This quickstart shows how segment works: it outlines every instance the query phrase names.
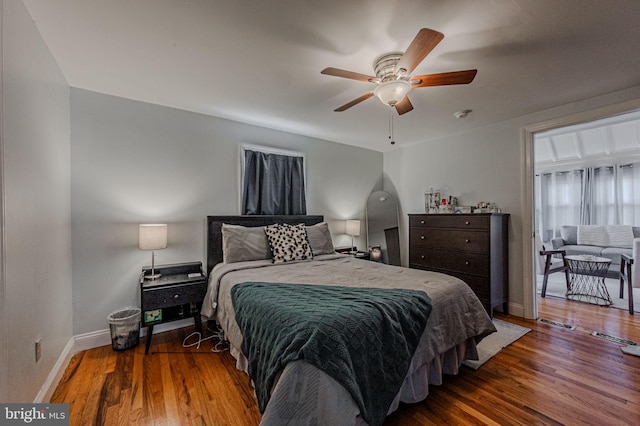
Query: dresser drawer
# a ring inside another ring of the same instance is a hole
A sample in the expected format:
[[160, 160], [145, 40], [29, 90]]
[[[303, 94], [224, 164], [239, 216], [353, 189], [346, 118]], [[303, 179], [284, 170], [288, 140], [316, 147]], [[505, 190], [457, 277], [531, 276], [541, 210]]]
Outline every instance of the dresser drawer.
[[420, 269], [443, 273], [460, 279], [466, 283], [483, 303], [490, 299], [490, 281], [487, 277], [483, 277], [461, 273], [461, 272], [443, 270], [436, 268], [429, 268], [422, 265], [412, 264], [414, 265], [410, 265], [411, 268]]
[[502, 305], [502, 312], [507, 313], [508, 301], [508, 214], [483, 213], [481, 214], [435, 214], [431, 215], [419, 214], [409, 215], [409, 267], [439, 272], [454, 276], [466, 282], [476, 295], [491, 316], [494, 307]]
[[454, 251], [428, 248], [417, 247], [411, 249], [409, 262], [411, 266], [417, 266], [429, 269], [435, 269], [453, 272], [457, 272], [476, 275], [485, 277], [489, 277], [489, 258], [487, 254]]
[[432, 215], [426, 215], [410, 216], [410, 228], [415, 227], [455, 228], [478, 229], [489, 229], [489, 217], [485, 215], [464, 215], [448, 214], [444, 215], [434, 214]]
[[490, 299], [490, 280], [486, 277], [481, 277], [460, 273], [453, 272], [449, 274], [460, 279], [466, 283], [473, 291], [480, 300], [484, 302]]
[[411, 248], [445, 248], [453, 250], [486, 253], [489, 251], [489, 236], [488, 232], [480, 230], [451, 230], [431, 228], [424, 228], [419, 227], [410, 229], [409, 242]]
[[158, 309], [191, 303], [200, 303], [204, 298], [206, 291], [207, 283], [204, 281], [200, 283], [194, 283], [151, 289], [145, 289], [143, 297], [144, 306], [144, 310]]

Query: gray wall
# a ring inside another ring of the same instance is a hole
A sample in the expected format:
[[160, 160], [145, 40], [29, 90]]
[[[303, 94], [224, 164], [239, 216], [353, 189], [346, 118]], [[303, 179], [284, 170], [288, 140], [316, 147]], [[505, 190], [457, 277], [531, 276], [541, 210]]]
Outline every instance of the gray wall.
[[[70, 163], [69, 88], [62, 74], [39, 34], [22, 2], [18, 0], [3, 0], [2, 5], [2, 36], [3, 56], [2, 73], [3, 145], [2, 168], [5, 252], [2, 260], [4, 295], [4, 315], [1, 334], [3, 369], [0, 398], [4, 402], [22, 402], [34, 400], [62, 352], [72, 337], [71, 233], [70, 220]], [[35, 363], [34, 346], [37, 339], [42, 339], [42, 359]]]
[[[150, 252], [137, 249], [138, 223], [160, 222], [169, 224], [168, 249], [156, 251], [156, 264], [190, 261], [205, 261], [205, 216], [219, 214], [239, 214], [240, 196], [240, 145], [244, 143], [305, 152], [307, 177], [307, 208], [309, 214], [323, 214], [329, 223], [336, 245], [350, 245], [350, 238], [344, 235], [344, 219], [363, 219], [366, 201], [370, 192], [381, 188], [383, 155], [377, 152], [184, 111], [124, 99], [78, 89], [71, 89], [71, 159], [74, 335], [108, 328], [106, 318], [109, 313], [120, 308], [139, 305], [138, 278], [142, 267], [150, 264]], [[364, 248], [366, 237], [363, 232], [358, 239], [360, 247]]]
[[554, 108], [481, 128], [473, 131], [456, 134], [445, 138], [429, 140], [423, 143], [400, 148], [384, 155], [384, 189], [398, 194], [401, 211], [401, 244], [403, 248], [403, 265], [408, 265], [408, 213], [424, 213], [424, 192], [432, 188], [441, 190], [447, 195], [457, 196], [460, 205], [476, 205], [478, 201], [495, 202], [505, 213], [510, 213], [509, 230], [509, 299], [513, 313], [521, 315], [524, 301], [523, 289], [531, 286], [531, 277], [523, 277], [523, 246], [532, 242], [523, 240], [523, 226], [525, 215], [524, 207], [525, 203], [523, 191], [525, 167], [525, 147], [523, 141], [523, 127], [640, 98], [640, 86], [627, 90]]

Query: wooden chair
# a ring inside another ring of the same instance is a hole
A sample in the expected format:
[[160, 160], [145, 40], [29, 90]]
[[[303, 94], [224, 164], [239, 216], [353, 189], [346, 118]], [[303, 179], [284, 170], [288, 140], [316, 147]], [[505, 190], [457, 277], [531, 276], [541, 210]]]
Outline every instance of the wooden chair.
[[[564, 250], [545, 250], [540, 239], [536, 235], [536, 243], [538, 247], [539, 255], [544, 258], [543, 283], [541, 293], [541, 297], [546, 297], [546, 292], [549, 274], [556, 272], [564, 271], [567, 289], [568, 291], [570, 284], [569, 267], [565, 259], [566, 254]], [[553, 256], [555, 255], [560, 255], [560, 258]]]
[[629, 303], [629, 311], [630, 315], [634, 315], [633, 285], [632, 272], [634, 261], [632, 257], [625, 254], [621, 254], [620, 277], [620, 284], [619, 297], [622, 298], [624, 297], [624, 287], [625, 281], [628, 287]]

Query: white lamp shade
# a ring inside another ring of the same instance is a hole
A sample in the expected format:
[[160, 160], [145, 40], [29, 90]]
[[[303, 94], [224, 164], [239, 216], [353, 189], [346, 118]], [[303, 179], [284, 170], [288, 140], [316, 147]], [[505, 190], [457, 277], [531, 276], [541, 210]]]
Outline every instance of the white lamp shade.
[[359, 236], [360, 234], [360, 221], [358, 220], [347, 220], [346, 223], [346, 234], [352, 236]]
[[384, 104], [393, 106], [402, 101], [411, 89], [411, 84], [405, 80], [393, 80], [382, 83], [374, 89], [374, 93]]
[[139, 224], [139, 249], [144, 250], [154, 250], [165, 249], [167, 246], [168, 229], [167, 224]]

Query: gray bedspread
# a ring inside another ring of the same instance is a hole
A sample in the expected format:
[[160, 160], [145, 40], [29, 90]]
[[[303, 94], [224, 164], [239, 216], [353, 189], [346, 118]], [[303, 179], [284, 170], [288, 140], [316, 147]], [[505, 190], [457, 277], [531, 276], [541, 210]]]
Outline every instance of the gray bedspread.
[[377, 426], [382, 424], [393, 400], [400, 388], [431, 311], [431, 301], [424, 292], [402, 289], [358, 288], [314, 285], [254, 282], [247, 282], [232, 287], [231, 294], [237, 320], [244, 337], [242, 348], [248, 359], [248, 372], [254, 383], [260, 409], [264, 411], [269, 399], [270, 391], [277, 376], [287, 363], [301, 359], [307, 361], [332, 377], [345, 387], [359, 406], [362, 416], [370, 425]]
[[[492, 321], [471, 289], [461, 280], [444, 274], [386, 265], [341, 255], [320, 255], [309, 261], [275, 264], [267, 260], [217, 265], [210, 274], [208, 291], [201, 312], [204, 317], [217, 320], [231, 345], [231, 353], [237, 358], [237, 367], [247, 372], [246, 355], [241, 352], [243, 337], [237, 322], [230, 294], [233, 287], [242, 282], [261, 281], [346, 286], [360, 288], [406, 288], [425, 292], [432, 299], [432, 311], [413, 358], [401, 390], [394, 400], [391, 411], [397, 408], [399, 401], [416, 402], [425, 398], [430, 384], [441, 384], [443, 374], [457, 374], [460, 364], [466, 359], [477, 359], [475, 344], [487, 335], [496, 331]], [[340, 384], [304, 361], [295, 361], [287, 365], [278, 378], [261, 424], [310, 424], [310, 419], [320, 420], [319, 424], [354, 425], [359, 411], [358, 406]], [[307, 401], [303, 400], [303, 395], [309, 395]]]

